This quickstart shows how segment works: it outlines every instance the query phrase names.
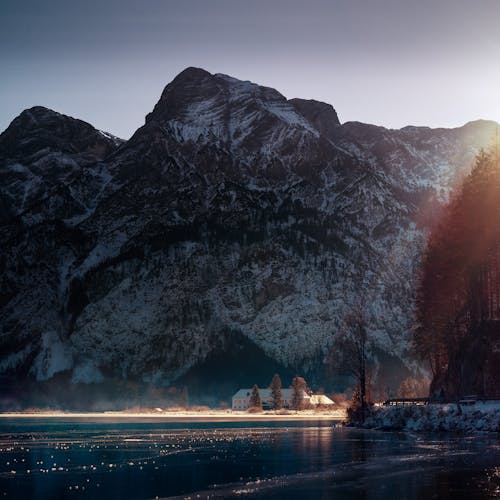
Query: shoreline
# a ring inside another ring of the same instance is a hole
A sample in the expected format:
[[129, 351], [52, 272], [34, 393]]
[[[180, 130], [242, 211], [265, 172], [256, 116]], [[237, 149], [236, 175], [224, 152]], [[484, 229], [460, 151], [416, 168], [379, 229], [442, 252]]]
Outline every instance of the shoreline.
[[117, 411], [95, 412], [69, 412], [59, 411], [37, 412], [10, 412], [0, 413], [0, 419], [7, 418], [77, 418], [116, 419], [146, 419], [174, 421], [179, 419], [197, 421], [205, 420], [210, 421], [272, 421], [333, 420], [337, 421], [345, 419], [345, 411], [341, 410], [337, 410], [333, 412], [324, 413], [303, 412], [286, 414], [233, 412], [221, 411], [213, 411], [198, 412], [194, 411], [174, 412], [163, 411], [153, 412], [125, 412]]
[[472, 406], [465, 406], [459, 409], [453, 404], [447, 404], [420, 406], [415, 405], [409, 406], [396, 406], [376, 407], [371, 410], [364, 423], [353, 424], [356, 427], [369, 429], [389, 431], [454, 433], [467, 434], [479, 432], [500, 432], [500, 407], [499, 403], [489, 404], [479, 404]]

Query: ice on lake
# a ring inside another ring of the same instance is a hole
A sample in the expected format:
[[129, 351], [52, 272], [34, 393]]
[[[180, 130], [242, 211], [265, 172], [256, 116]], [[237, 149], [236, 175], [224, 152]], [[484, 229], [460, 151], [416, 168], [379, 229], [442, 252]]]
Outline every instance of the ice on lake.
[[0, 498], [200, 498], [224, 498], [239, 497], [300, 499], [304, 498], [369, 499], [490, 498], [500, 495], [500, 441], [496, 435], [451, 436], [441, 435], [418, 435], [338, 428], [329, 421], [276, 422], [178, 422], [83, 419], [13, 419], [0, 421]]

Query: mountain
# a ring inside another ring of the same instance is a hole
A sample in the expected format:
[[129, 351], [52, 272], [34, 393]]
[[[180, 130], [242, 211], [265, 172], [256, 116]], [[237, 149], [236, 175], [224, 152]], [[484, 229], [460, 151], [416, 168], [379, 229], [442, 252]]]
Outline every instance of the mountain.
[[[395, 130], [354, 122], [341, 124], [333, 107], [315, 100], [287, 99], [276, 90], [195, 68], [187, 68], [166, 86], [156, 106], [130, 140], [124, 142], [85, 123], [39, 106], [22, 112], [0, 136], [0, 229], [3, 246], [0, 256], [0, 371], [9, 380], [66, 380], [79, 385], [125, 380], [162, 386], [186, 384], [193, 394], [201, 394], [208, 384], [216, 394], [219, 380], [225, 391], [252, 382], [267, 384], [276, 369], [288, 375], [304, 373], [315, 383], [340, 388], [342, 379], [326, 378], [329, 355], [347, 313], [359, 302], [364, 308], [379, 365], [379, 381], [397, 387], [400, 378], [416, 368], [410, 349], [416, 270], [431, 218], [469, 167], [478, 149], [488, 144], [498, 124], [480, 120], [452, 130], [411, 127]], [[221, 390], [214, 397], [230, 396]]]

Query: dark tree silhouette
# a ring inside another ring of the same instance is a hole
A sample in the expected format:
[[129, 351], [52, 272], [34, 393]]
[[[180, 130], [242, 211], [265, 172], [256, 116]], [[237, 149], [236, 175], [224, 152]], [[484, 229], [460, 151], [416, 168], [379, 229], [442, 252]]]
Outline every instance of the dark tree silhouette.
[[[465, 389], [483, 392], [485, 383], [480, 362], [486, 356], [480, 351], [481, 344], [485, 345], [485, 337], [493, 331], [498, 335], [498, 321], [500, 317], [500, 168], [496, 146], [489, 152], [482, 151], [477, 155], [474, 167], [460, 189], [447, 206], [439, 223], [431, 233], [422, 261], [420, 281], [417, 296], [417, 319], [414, 335], [415, 347], [421, 358], [428, 360], [433, 374], [431, 393], [445, 392], [447, 397], [457, 396]], [[477, 357], [477, 368], [474, 374], [464, 368], [473, 351]], [[463, 372], [468, 372], [466, 381]]]
[[368, 360], [369, 350], [369, 341], [366, 326], [366, 321], [363, 309], [357, 304], [344, 319], [344, 327], [339, 336], [337, 344], [338, 351], [341, 356], [341, 362], [344, 371], [351, 374], [356, 379], [356, 388], [355, 395], [357, 399], [356, 405], [356, 410], [359, 410], [359, 417], [362, 422], [365, 420], [368, 401], [369, 388], [367, 387], [369, 378]]

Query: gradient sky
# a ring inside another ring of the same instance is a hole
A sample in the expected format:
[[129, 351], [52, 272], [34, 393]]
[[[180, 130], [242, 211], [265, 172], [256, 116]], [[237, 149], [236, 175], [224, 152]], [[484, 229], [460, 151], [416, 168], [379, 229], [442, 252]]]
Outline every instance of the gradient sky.
[[478, 118], [500, 120], [500, 0], [225, 0], [0, 0], [0, 131], [25, 108], [42, 105], [84, 120], [126, 139], [140, 126], [158, 99], [164, 86], [186, 66], [196, 66], [274, 87], [287, 97], [313, 98], [334, 104], [342, 122], [355, 120], [399, 128], [406, 125], [457, 126]]

